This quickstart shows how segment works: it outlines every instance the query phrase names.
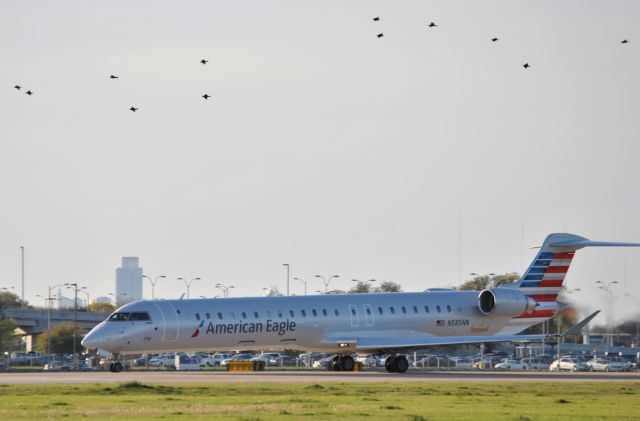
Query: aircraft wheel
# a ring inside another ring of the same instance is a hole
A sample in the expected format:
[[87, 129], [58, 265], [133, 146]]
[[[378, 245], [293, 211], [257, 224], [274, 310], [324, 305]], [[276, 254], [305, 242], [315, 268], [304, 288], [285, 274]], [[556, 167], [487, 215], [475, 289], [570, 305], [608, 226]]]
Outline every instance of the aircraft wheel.
[[110, 362], [109, 365], [109, 371], [111, 372], [115, 372], [114, 369], [114, 362]]
[[400, 357], [396, 357], [393, 365], [395, 366], [395, 371], [399, 373], [404, 373], [408, 370], [409, 366], [409, 363], [406, 357], [402, 356], [398, 356]]
[[332, 361], [329, 366], [333, 371], [340, 371], [342, 367], [341, 366], [340, 361], [340, 357], [338, 356], [336, 356]]
[[123, 369], [123, 367], [121, 363], [119, 362], [114, 362], [113, 365], [113, 371], [114, 373], [118, 373], [122, 371]]
[[340, 359], [340, 367], [342, 371], [353, 371], [355, 366], [354, 361], [352, 357], [347, 355], [348, 356], [342, 356]]
[[396, 357], [390, 356], [385, 361], [385, 369], [389, 372], [396, 372], [397, 370], [395, 363], [395, 361]]

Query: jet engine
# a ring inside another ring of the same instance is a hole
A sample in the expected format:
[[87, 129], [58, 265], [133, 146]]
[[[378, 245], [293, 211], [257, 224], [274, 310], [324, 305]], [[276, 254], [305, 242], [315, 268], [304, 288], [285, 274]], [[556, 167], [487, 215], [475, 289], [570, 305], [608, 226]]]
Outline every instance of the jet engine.
[[494, 288], [481, 291], [478, 297], [478, 306], [480, 311], [485, 315], [506, 316], [514, 317], [526, 312], [534, 310], [537, 304], [535, 300], [525, 295], [516, 289], [502, 288]]

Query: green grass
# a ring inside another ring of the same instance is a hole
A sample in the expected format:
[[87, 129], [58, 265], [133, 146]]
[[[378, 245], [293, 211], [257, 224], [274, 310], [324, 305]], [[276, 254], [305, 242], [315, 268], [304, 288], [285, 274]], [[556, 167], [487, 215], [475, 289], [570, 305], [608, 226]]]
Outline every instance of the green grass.
[[0, 420], [84, 419], [99, 420], [240, 420], [244, 421], [295, 420], [397, 420], [414, 421], [437, 420], [603, 420], [636, 420], [640, 418], [640, 382], [532, 382], [484, 383], [478, 382], [459, 384], [444, 382], [370, 383], [274, 384], [257, 383], [253, 384], [233, 383], [164, 385], [133, 382], [118, 384], [9, 385], [0, 383]]

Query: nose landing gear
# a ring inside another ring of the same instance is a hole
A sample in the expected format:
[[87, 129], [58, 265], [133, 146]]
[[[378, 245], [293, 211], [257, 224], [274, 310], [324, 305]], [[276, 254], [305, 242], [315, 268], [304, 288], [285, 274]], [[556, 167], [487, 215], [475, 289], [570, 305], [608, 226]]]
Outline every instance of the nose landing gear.
[[115, 373], [120, 373], [123, 369], [124, 368], [123, 364], [119, 361], [119, 357], [118, 354], [112, 354], [112, 359], [109, 363], [109, 371]]

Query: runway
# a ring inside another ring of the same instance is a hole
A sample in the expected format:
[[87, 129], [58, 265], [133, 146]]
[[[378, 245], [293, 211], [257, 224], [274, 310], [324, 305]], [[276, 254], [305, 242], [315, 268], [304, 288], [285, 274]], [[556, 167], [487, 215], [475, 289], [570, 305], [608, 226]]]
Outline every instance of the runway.
[[252, 372], [234, 372], [204, 371], [190, 372], [136, 371], [113, 373], [101, 372], [49, 372], [27, 373], [0, 373], [0, 384], [45, 384], [68, 383], [114, 383], [134, 381], [145, 383], [247, 383], [252, 382], [275, 383], [301, 383], [346, 382], [363, 383], [378, 382], [491, 382], [528, 381], [532, 382], [549, 381], [597, 381], [640, 381], [640, 373], [590, 373], [520, 372], [471, 372], [431, 371], [410, 371], [404, 374], [393, 374], [379, 371], [351, 372], [299, 371], [294, 372], [278, 371]]

